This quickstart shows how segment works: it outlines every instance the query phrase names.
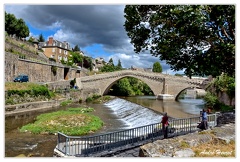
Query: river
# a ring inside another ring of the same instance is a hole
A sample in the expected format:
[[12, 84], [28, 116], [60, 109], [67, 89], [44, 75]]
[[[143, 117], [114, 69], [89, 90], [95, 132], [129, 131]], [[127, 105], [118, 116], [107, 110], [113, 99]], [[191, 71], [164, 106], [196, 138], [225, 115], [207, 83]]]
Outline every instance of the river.
[[[167, 112], [170, 117], [177, 118], [183, 118], [188, 117], [195, 116], [199, 115], [199, 111], [203, 108], [204, 102], [200, 99], [186, 99], [177, 101], [166, 101], [156, 100], [154, 96], [140, 96], [136, 97], [131, 97], [117, 98], [103, 104], [88, 104], [86, 105], [92, 107], [96, 110], [92, 114], [99, 116], [104, 122], [104, 128], [95, 133], [96, 134], [108, 132], [135, 127], [158, 122], [161, 120], [162, 114], [163, 112]], [[22, 114], [9, 117], [5, 118], [5, 157], [14, 157], [24, 153], [25, 156], [38, 157], [53, 157], [53, 151], [57, 143], [57, 136], [53, 135], [35, 135], [27, 133], [19, 133], [18, 129], [25, 124], [35, 122], [36, 116], [44, 112], [29, 112], [31, 113]], [[46, 112], [51, 112], [62, 109], [66, 109], [68, 107], [62, 107], [57, 109], [55, 108]], [[77, 104], [70, 107], [81, 107]]]

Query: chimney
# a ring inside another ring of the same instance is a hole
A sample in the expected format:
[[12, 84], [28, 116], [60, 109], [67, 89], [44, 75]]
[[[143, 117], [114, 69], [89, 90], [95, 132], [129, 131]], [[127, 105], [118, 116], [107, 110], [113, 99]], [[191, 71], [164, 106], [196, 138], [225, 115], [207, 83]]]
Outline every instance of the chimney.
[[48, 43], [49, 45], [53, 45], [53, 37], [49, 37], [49, 42]]

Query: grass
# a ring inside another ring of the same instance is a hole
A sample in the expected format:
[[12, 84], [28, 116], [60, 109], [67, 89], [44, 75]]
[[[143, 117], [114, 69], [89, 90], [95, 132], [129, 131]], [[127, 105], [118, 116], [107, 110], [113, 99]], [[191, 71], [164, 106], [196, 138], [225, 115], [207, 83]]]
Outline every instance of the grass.
[[98, 117], [94, 116], [88, 113], [94, 110], [93, 108], [70, 108], [67, 110], [63, 110], [55, 112], [38, 115], [34, 123], [27, 124], [20, 129], [20, 132], [29, 132], [35, 134], [56, 134], [57, 132], [61, 132], [67, 135], [79, 136], [88, 134], [98, 130], [103, 126], [103, 121]]
[[199, 132], [199, 134], [208, 134], [212, 136], [213, 138], [213, 140], [209, 142], [205, 143], [203, 143], [195, 147], [191, 147], [191, 148], [195, 153], [195, 157], [235, 157], [235, 141], [232, 140], [228, 143], [222, 140], [217, 139], [213, 131], [201, 131], [203, 132]]
[[34, 88], [35, 87], [39, 86], [39, 84], [28, 82], [18, 83], [20, 82], [5, 82], [5, 88], [6, 92], [8, 90], [30, 90]]
[[72, 103], [72, 101], [70, 100], [66, 100], [60, 103], [61, 106], [66, 106]]
[[228, 143], [225, 143], [219, 140], [214, 140], [210, 142], [196, 146], [198, 147], [194, 147], [190, 148], [195, 152], [195, 157], [235, 157], [235, 141], [232, 141]]

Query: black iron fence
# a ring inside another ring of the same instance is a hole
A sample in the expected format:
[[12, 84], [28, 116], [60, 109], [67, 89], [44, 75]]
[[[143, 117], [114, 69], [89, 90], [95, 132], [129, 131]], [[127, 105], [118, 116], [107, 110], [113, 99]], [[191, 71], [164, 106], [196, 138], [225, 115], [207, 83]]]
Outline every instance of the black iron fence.
[[[119, 147], [127, 145], [133, 145], [139, 142], [153, 140], [158, 137], [163, 136], [162, 125], [161, 123], [157, 123], [134, 128], [125, 130], [91, 136], [68, 136], [64, 134], [59, 132], [58, 135], [57, 145], [55, 149], [59, 152], [64, 156], [86, 156], [89, 154], [93, 154], [95, 153], [113, 149]], [[173, 119], [169, 121], [168, 134], [170, 136], [176, 136], [185, 134], [193, 132], [198, 130], [197, 126], [201, 120], [200, 117], [190, 117], [192, 118], [177, 119]], [[217, 124], [217, 114], [208, 115], [208, 123], [209, 127], [215, 127]]]

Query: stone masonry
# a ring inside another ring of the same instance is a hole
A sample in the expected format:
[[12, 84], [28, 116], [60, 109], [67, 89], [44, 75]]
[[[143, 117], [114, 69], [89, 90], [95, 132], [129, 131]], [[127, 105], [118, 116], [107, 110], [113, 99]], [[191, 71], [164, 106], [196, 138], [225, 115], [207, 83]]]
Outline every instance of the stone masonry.
[[146, 72], [134, 70], [123, 70], [121, 71], [111, 72], [107, 73], [89, 76], [82, 77], [80, 78], [76, 78], [76, 83], [78, 87], [82, 90], [87, 89], [94, 89], [98, 91], [99, 91], [99, 95], [104, 95], [107, 93], [114, 83], [121, 79], [125, 77], [133, 77], [141, 80], [147, 84], [151, 89], [153, 91], [154, 95], [163, 94], [169, 94], [174, 95], [175, 99], [179, 93], [184, 90], [188, 88], [201, 88], [205, 86], [205, 84], [204, 79], [190, 79], [185, 77], [181, 77], [164, 74], [160, 73]]
[[[62, 65], [63, 64], [57, 64], [49, 62], [43, 62], [35, 60], [29, 58], [23, 59], [19, 58], [18, 55], [9, 52], [5, 52], [5, 81], [13, 81], [14, 77], [15, 77], [20, 74], [27, 74], [29, 77], [29, 81], [32, 82], [51, 82], [65, 80], [71, 80], [75, 78], [80, 77], [80, 69], [70, 67]], [[52, 67], [55, 67], [56, 71], [56, 74], [53, 73]]]

